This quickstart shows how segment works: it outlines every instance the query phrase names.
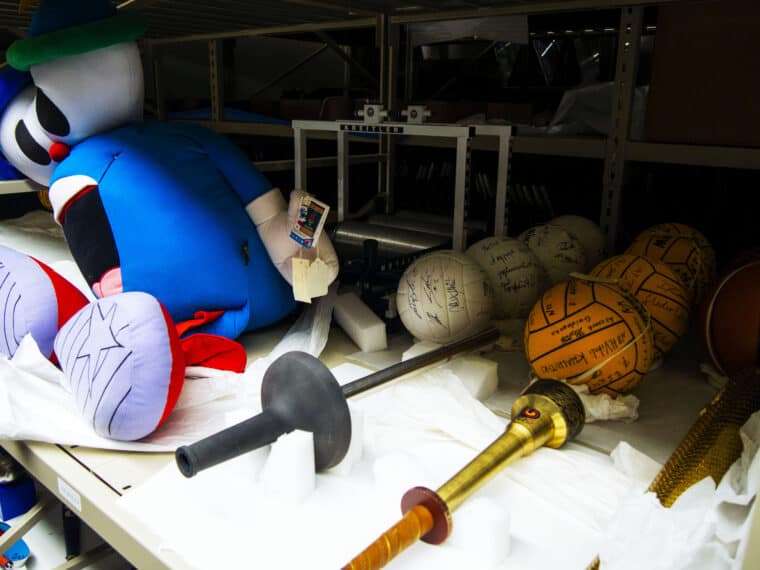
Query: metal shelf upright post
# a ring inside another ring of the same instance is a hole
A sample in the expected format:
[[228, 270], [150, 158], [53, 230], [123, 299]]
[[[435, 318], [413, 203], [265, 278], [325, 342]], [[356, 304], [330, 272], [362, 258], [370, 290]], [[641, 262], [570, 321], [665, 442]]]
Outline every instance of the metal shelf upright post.
[[622, 7], [621, 11], [618, 40], [618, 48], [612, 106], [611, 129], [606, 141], [600, 224], [607, 240], [608, 251], [615, 251], [621, 207], [627, 147], [629, 141], [634, 92], [637, 75], [641, 35], [643, 27], [643, 7]]

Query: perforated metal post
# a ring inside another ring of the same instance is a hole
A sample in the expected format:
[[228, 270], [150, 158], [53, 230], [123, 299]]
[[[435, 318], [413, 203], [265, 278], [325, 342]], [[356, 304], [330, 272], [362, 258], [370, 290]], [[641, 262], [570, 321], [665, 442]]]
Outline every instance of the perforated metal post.
[[475, 135], [480, 136], [496, 136], [498, 141], [497, 172], [495, 199], [494, 224], [494, 235], [499, 237], [508, 235], [508, 185], [509, 167], [511, 159], [511, 147], [512, 127], [500, 125], [475, 125]]
[[470, 182], [471, 156], [471, 138], [473, 133], [472, 131], [466, 136], [457, 137], [456, 150], [456, 164], [453, 221], [452, 249], [462, 252], [466, 249], [467, 237], [467, 206]]
[[307, 178], [307, 162], [306, 139], [306, 135], [303, 129], [296, 126], [293, 127], [294, 147], [294, 188], [299, 189], [306, 190]]
[[145, 50], [147, 63], [146, 68], [150, 74], [150, 78], [153, 88], [156, 118], [162, 121], [166, 120], [166, 109], [162, 77], [162, 49], [158, 46], [154, 46], [150, 43], [145, 46]]
[[510, 151], [511, 127], [509, 127], [509, 133], [499, 137], [499, 144], [496, 188], [494, 230], [494, 235], [499, 236], [508, 236], [508, 183], [509, 167], [511, 159]]
[[615, 86], [613, 93], [611, 125], [611, 131], [607, 140], [604, 169], [602, 207], [600, 224], [606, 236], [608, 251], [614, 252], [616, 243], [621, 206], [627, 142], [629, 138], [634, 92], [638, 66], [640, 42], [643, 22], [643, 7], [623, 7], [621, 11], [617, 58]]
[[[395, 73], [399, 42], [399, 25], [391, 25], [387, 14], [381, 14], [377, 16], [376, 33], [376, 45], [379, 51], [380, 61], [380, 74], [379, 97], [380, 102], [386, 109], [391, 120], [395, 119], [397, 103]], [[385, 162], [378, 165], [378, 195], [384, 199], [384, 208], [386, 213], [392, 213], [394, 208], [393, 199], [393, 185], [394, 179], [393, 172], [395, 148], [393, 137], [380, 133], [378, 147], [378, 152], [386, 157]]]
[[208, 41], [209, 61], [210, 96], [211, 110], [211, 117], [212, 121], [217, 122], [223, 120], [224, 90], [222, 40], [212, 40]]
[[404, 101], [406, 105], [413, 101], [414, 65], [414, 48], [412, 27], [408, 25], [405, 25], [406, 35], [404, 70], [405, 77], [404, 84]]
[[349, 210], [349, 154], [347, 132], [340, 129], [337, 133], [337, 161], [338, 177], [337, 184], [337, 214], [338, 222], [343, 222]]
[[155, 85], [156, 115], [159, 120], [166, 120], [167, 118], [166, 106], [163, 88], [162, 77], [162, 63], [160, 57], [154, 61]]

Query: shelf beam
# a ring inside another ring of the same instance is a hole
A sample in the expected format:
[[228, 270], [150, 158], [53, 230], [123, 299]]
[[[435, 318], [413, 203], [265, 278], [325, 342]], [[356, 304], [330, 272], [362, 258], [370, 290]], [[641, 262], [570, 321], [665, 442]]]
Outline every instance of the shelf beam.
[[28, 179], [22, 180], [0, 181], [0, 195], [35, 192], [46, 189], [44, 187], [39, 185]]
[[504, 6], [492, 6], [468, 9], [450, 10], [412, 14], [396, 15], [391, 17], [391, 23], [406, 24], [473, 18], [481, 18], [502, 16], [567, 12], [595, 9], [609, 9], [653, 5], [664, 5], [678, 2], [683, 4], [683, 0], [565, 0], [563, 1], [532, 1], [524, 4]]
[[218, 39], [239, 38], [265, 36], [273, 36], [287, 34], [310, 33], [318, 31], [332, 31], [362, 28], [374, 28], [376, 24], [376, 18], [357, 18], [352, 20], [342, 21], [329, 21], [317, 23], [298, 24], [245, 29], [234, 31], [190, 35], [156, 39], [146, 39], [145, 41], [154, 45], [182, 43], [196, 41], [206, 41]]
[[760, 169], [760, 148], [716, 146], [637, 142], [629, 142], [627, 149], [627, 159], [631, 161], [717, 167], [745, 169]]
[[605, 155], [605, 139], [590, 137], [567, 137], [518, 135], [512, 138], [512, 152], [517, 153], [543, 155], [548, 155], [602, 159]]

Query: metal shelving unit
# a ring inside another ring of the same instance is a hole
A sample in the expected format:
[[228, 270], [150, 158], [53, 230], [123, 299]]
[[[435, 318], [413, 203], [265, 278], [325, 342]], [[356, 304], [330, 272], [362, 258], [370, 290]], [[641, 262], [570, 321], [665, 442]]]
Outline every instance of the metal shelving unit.
[[[399, 1], [343, 1], [317, 2], [305, 0], [239, 2], [227, 0], [209, 5], [198, 0], [171, 2], [167, 0], [127, 0], [117, 5], [123, 9], [137, 9], [145, 14], [149, 23], [144, 45], [148, 63], [146, 74], [155, 87], [157, 116], [167, 118], [162, 97], [161, 51], [165, 46], [193, 42], [206, 42], [208, 46], [211, 111], [211, 120], [198, 122], [222, 133], [291, 138], [295, 130], [288, 125], [258, 124], [223, 120], [224, 72], [220, 42], [225, 39], [238, 38], [317, 35], [324, 42], [323, 49], [333, 48], [349, 66], [368, 73], [330, 37], [331, 33], [365, 28], [373, 33], [380, 52], [376, 100], [385, 106], [392, 118], [398, 115], [398, 87], [394, 81], [400, 57], [399, 32], [401, 27], [423, 22], [599, 9], [619, 8], [621, 15], [617, 33], [619, 46], [613, 97], [612, 132], [606, 137], [566, 137], [512, 134], [511, 153], [603, 159], [604, 167], [600, 223], [612, 252], [617, 233], [626, 168], [629, 162], [666, 163], [742, 169], [760, 169], [760, 148], [747, 148], [655, 143], [630, 140], [630, 121], [645, 6], [670, 4], [678, 0], [541, 0], [467, 1], [448, 0], [411, 6]], [[394, 203], [392, 171], [396, 145], [419, 145], [455, 148], [455, 140], [411, 135], [399, 140], [380, 134], [376, 152], [350, 157], [353, 161], [378, 162], [378, 195], [385, 199], [386, 211], [391, 212]], [[8, 27], [17, 27], [21, 33], [28, 22], [29, 14], [19, 14], [15, 1], [0, 0], [0, 14]], [[258, 165], [265, 171], [290, 170], [297, 162], [281, 160]], [[472, 150], [498, 151], [498, 144], [493, 140], [479, 138], [472, 141]], [[38, 189], [22, 182], [0, 186], [0, 193], [13, 193]], [[338, 158], [309, 158], [305, 166], [316, 167], [340, 163]], [[312, 132], [311, 138], [336, 139], [336, 132]]]
[[[359, 28], [372, 29], [381, 52], [377, 99], [395, 112], [397, 104], [397, 87], [393, 81], [398, 60], [398, 27], [416, 23], [457, 19], [598, 9], [620, 8], [619, 53], [617, 64], [613, 130], [609, 137], [561, 137], [514, 134], [508, 142], [508, 153], [591, 158], [604, 161], [602, 225], [611, 242], [617, 231], [626, 165], [632, 162], [680, 164], [743, 169], [760, 169], [760, 148], [745, 148], [654, 143], [630, 140], [629, 126], [643, 7], [668, 4], [682, 0], [551, 0], [459, 1], [421, 2], [413, 8], [400, 1], [342, 0], [228, 1], [208, 3], [197, 0], [128, 0], [120, 3], [119, 8], [141, 10], [149, 21], [148, 34], [143, 43], [149, 63], [145, 76], [156, 85], [158, 117], [166, 117], [161, 100], [161, 51], [165, 46], [190, 42], [207, 42], [209, 52], [212, 120], [200, 122], [222, 133], [293, 138], [297, 148], [301, 142], [291, 126], [244, 123], [223, 120], [223, 68], [219, 41], [226, 39], [267, 36], [297, 36], [301, 34], [330, 33]], [[81, 478], [82, 468], [102, 458], [102, 466], [92, 468], [91, 479], [75, 488], [83, 518], [136, 564], [146, 567], [182, 567], [169, 552], [159, 552], [160, 538], [144, 534], [141, 523], [118, 510], [118, 497], [126, 490], [106, 483], [124, 472], [111, 461], [116, 454], [87, 457], [84, 451], [28, 442], [2, 442], [60, 500], [72, 502], [68, 482]], [[380, 173], [379, 192], [390, 192], [388, 181], [393, 162], [393, 145], [385, 135], [377, 145], [377, 152], [344, 156], [309, 158], [256, 163], [264, 171], [288, 170], [335, 165], [345, 173], [348, 164], [377, 163]], [[29, 13], [18, 13], [18, 0], [0, 0], [0, 18], [4, 27], [23, 33], [29, 21]], [[458, 148], [461, 142], [411, 133], [397, 143]], [[749, 541], [745, 569], [760, 558], [760, 516], [752, 521], [754, 540]], [[36, 191], [41, 188], [27, 181], [0, 182], [0, 194]], [[493, 137], [469, 137], [472, 150], [505, 151]], [[339, 147], [356, 138], [337, 130], [311, 133], [310, 137], [336, 140]], [[107, 465], [114, 465], [108, 477], [98, 474]], [[497, 184], [506, 186], [506, 169]], [[150, 465], [145, 472], [154, 473], [156, 465]], [[506, 194], [496, 198], [506, 204]], [[387, 204], [392, 204], [392, 195], [387, 195]], [[166, 457], [155, 461], [164, 464]]]
[[[155, 87], [157, 115], [166, 118], [162, 94], [161, 53], [164, 46], [204, 41], [208, 44], [211, 111], [211, 121], [197, 121], [222, 133], [291, 138], [295, 130], [288, 125], [258, 124], [222, 120], [224, 72], [220, 43], [223, 39], [279, 36], [294, 37], [317, 34], [327, 48], [335, 49], [348, 65], [368, 73], [332, 40], [330, 33], [366, 28], [374, 33], [376, 45], [380, 48], [380, 60], [377, 72], [377, 101], [385, 105], [392, 117], [398, 115], [398, 87], [393, 80], [400, 59], [399, 27], [425, 22], [598, 9], [620, 8], [621, 16], [618, 31], [618, 52], [611, 133], [606, 137], [562, 137], [512, 134], [511, 153], [590, 158], [604, 160], [603, 190], [600, 223], [612, 248], [616, 239], [626, 166], [630, 162], [647, 162], [747, 169], [760, 169], [760, 148], [746, 148], [654, 143], [630, 140], [629, 131], [644, 6], [671, 4], [678, 0], [578, 0], [530, 1], [506, 0], [499, 2], [449, 0], [412, 6], [396, 1], [344, 1], [316, 2], [305, 0], [240, 2], [228, 0], [209, 5], [197, 0], [170, 2], [166, 0], [128, 0], [118, 4], [119, 8], [141, 10], [149, 24], [144, 46], [148, 62], [146, 74]], [[381, 134], [376, 151], [350, 160], [378, 163], [378, 194], [385, 198], [386, 209], [390, 211], [393, 205], [393, 168], [395, 145], [421, 145], [454, 148], [457, 143], [450, 139], [409, 136], [397, 141]], [[18, 13], [16, 1], [0, 0], [0, 14], [8, 28], [17, 28], [21, 34], [28, 23], [29, 13]], [[39, 189], [23, 182], [0, 185], [0, 193], [14, 193]], [[295, 162], [284, 160], [259, 165], [264, 171], [289, 170]], [[472, 149], [498, 151], [496, 141], [480, 138], [472, 141]], [[317, 167], [339, 163], [337, 158], [310, 158], [306, 166]], [[310, 134], [311, 138], [335, 139], [335, 133], [321, 131]]]
[[760, 170], [760, 148], [732, 147], [721, 146], [654, 143], [632, 141], [628, 143], [627, 156], [628, 161], [689, 165]]
[[337, 218], [339, 222], [345, 221], [348, 211], [349, 178], [348, 169], [350, 160], [348, 141], [349, 133], [366, 132], [389, 136], [412, 137], [421, 144], [431, 141], [454, 141], [456, 153], [452, 246], [456, 251], [465, 251], [467, 243], [467, 200], [472, 142], [478, 138], [494, 141], [499, 154], [495, 200], [494, 228], [497, 235], [503, 235], [506, 231], [507, 186], [511, 133], [511, 126], [479, 125], [419, 124], [399, 122], [383, 122], [375, 124], [359, 121], [293, 121], [295, 156], [295, 187], [307, 189], [307, 172], [306, 141], [307, 133], [332, 132], [336, 134], [337, 143], [338, 189]]
[[[146, 39], [150, 53], [159, 54], [163, 45], [206, 40], [209, 44], [212, 115], [215, 119], [203, 123], [220, 132], [266, 136], [292, 137], [294, 131], [290, 126], [227, 122], [218, 119], [222, 116], [221, 101], [222, 67], [216, 42], [225, 38], [277, 36], [367, 28], [373, 30], [381, 53], [378, 75], [377, 101], [384, 104], [392, 117], [398, 114], [398, 86], [392, 82], [399, 60], [399, 27], [422, 22], [596, 9], [621, 8], [621, 17], [617, 33], [619, 45], [614, 94], [613, 130], [608, 137], [569, 137], [513, 134], [511, 141], [511, 153], [590, 158], [604, 160], [602, 203], [600, 222], [611, 248], [616, 239], [626, 166], [630, 162], [671, 163], [733, 168], [760, 169], [760, 149], [654, 143], [630, 140], [629, 126], [632, 111], [634, 80], [638, 66], [639, 42], [643, 28], [643, 10], [645, 6], [672, 3], [668, 1], [625, 0], [606, 2], [591, 0], [572, 0], [521, 2], [470, 2], [467, 8], [458, 7], [459, 2], [428, 3], [407, 11], [401, 2], [384, 2], [380, 13], [377, 2], [332, 2], [328, 4], [293, 0], [293, 4], [308, 4], [310, 9], [326, 9], [329, 15], [321, 11], [316, 22], [271, 25], [223, 32], [179, 35], [156, 29], [160, 37]], [[408, 136], [394, 141], [383, 135], [379, 140], [376, 156], [379, 162], [378, 194], [386, 198], [386, 207], [393, 206], [392, 169], [395, 145], [417, 145], [454, 148], [457, 143], [451, 139]], [[472, 139], [472, 149], [497, 151], [499, 147], [494, 140]], [[163, 3], [159, 0], [144, 9], [149, 18]], [[335, 138], [336, 134], [322, 131], [309, 136], [315, 138]], [[160, 65], [155, 65], [157, 90], [160, 94]], [[326, 163], [322, 160], [309, 159], [308, 167]], [[267, 3], [253, 2], [252, 9], [259, 4], [264, 11]], [[348, 57], [348, 65], [356, 64]], [[349, 15], [353, 19], [339, 19]]]

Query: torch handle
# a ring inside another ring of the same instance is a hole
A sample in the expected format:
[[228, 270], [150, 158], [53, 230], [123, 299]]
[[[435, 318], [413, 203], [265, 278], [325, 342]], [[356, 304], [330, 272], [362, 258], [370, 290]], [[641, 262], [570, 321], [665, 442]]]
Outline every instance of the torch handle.
[[433, 514], [423, 505], [417, 505], [410, 510], [395, 524], [345, 566], [341, 570], [379, 570], [404, 550], [414, 544], [423, 536], [432, 530], [434, 525]]
[[411, 488], [402, 499], [403, 518], [348, 564], [342, 570], [377, 570], [419, 539], [431, 544], [439, 544], [445, 541], [451, 530], [451, 513], [471, 495], [507, 465], [545, 445], [554, 448], [559, 448], [579, 433], [585, 421], [585, 412], [581, 400], [571, 387], [553, 380], [537, 380], [515, 402], [512, 409], [512, 420], [504, 433], [436, 491], [421, 487]]

